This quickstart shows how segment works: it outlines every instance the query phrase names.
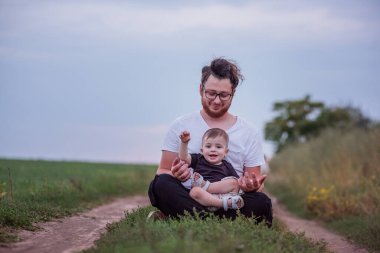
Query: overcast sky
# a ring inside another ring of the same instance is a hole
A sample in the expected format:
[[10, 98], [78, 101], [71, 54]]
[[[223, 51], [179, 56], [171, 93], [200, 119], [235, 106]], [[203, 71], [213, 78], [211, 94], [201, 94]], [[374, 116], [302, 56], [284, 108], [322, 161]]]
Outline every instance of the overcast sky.
[[[223, 56], [234, 60], [239, 64], [246, 79], [238, 89], [230, 112], [248, 120], [263, 134], [264, 124], [275, 116], [271, 111], [274, 101], [298, 99], [310, 93], [312, 100], [321, 101], [330, 106], [350, 104], [361, 108], [364, 113], [374, 119], [380, 120], [380, 2], [376, 1], [150, 1], [34, 1], [0, 0], [0, 157], [18, 158], [153, 163], [159, 163], [162, 141], [169, 124], [178, 116], [201, 109], [198, 88], [201, 68], [215, 57]], [[265, 152], [270, 154], [272, 150], [270, 143], [264, 143]]]

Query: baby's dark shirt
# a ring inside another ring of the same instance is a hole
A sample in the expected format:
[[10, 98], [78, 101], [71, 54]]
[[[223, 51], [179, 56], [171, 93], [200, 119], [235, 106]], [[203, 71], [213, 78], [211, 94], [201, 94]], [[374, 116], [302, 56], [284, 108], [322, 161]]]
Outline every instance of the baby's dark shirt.
[[197, 172], [204, 177], [204, 179], [209, 181], [212, 182], [220, 181], [222, 179], [226, 177], [232, 176], [238, 178], [238, 176], [236, 172], [232, 166], [228, 161], [222, 159], [222, 163], [218, 165], [214, 165], [209, 163], [204, 157], [202, 154], [190, 154], [191, 156], [191, 162], [190, 167], [194, 169], [195, 172]]

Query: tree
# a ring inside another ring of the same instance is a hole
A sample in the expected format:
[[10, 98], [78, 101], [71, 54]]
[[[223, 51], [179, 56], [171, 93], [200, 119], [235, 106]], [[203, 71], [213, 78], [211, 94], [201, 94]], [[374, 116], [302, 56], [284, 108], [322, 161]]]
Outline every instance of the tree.
[[309, 139], [318, 135], [326, 128], [331, 127], [346, 129], [354, 127], [365, 129], [369, 128], [372, 123], [370, 119], [363, 115], [361, 110], [350, 105], [341, 107], [327, 107], [321, 102], [312, 102], [307, 94], [304, 98], [299, 100], [276, 102], [273, 107], [273, 110], [279, 114], [274, 119], [266, 124], [265, 129], [265, 139], [275, 142], [277, 148], [276, 152], [280, 152], [284, 147], [292, 143], [302, 143], [308, 141]]
[[265, 129], [265, 139], [270, 140], [275, 142], [277, 146], [277, 152], [279, 152], [282, 148], [291, 143], [304, 142], [318, 131], [318, 124], [314, 119], [324, 108], [324, 104], [321, 102], [314, 102], [310, 101], [310, 96], [306, 95], [304, 98], [299, 100], [276, 102], [273, 107], [273, 111], [278, 112], [279, 115], [275, 117], [272, 121], [266, 124]]
[[345, 128], [356, 128], [367, 129], [372, 125], [372, 121], [361, 112], [361, 110], [350, 105], [342, 107], [324, 108], [321, 112], [317, 119], [316, 119], [321, 129], [328, 127]]

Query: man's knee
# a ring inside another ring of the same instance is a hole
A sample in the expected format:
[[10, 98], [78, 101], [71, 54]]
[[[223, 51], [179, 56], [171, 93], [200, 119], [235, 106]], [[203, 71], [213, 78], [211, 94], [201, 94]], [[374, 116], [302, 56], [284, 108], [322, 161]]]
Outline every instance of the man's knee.
[[148, 193], [151, 203], [153, 206], [157, 207], [158, 203], [158, 200], [159, 202], [161, 198], [160, 197], [161, 194], [167, 192], [167, 187], [170, 187], [169, 183], [171, 179], [170, 180], [171, 176], [166, 174], [162, 174], [160, 175], [156, 175], [154, 179], [152, 181], [149, 186]]
[[247, 201], [252, 208], [263, 210], [268, 210], [272, 207], [271, 200], [265, 193], [259, 192], [255, 192], [251, 193], [247, 193], [242, 196], [247, 195], [247, 197], [248, 201]]
[[165, 182], [170, 180], [169, 179], [170, 175], [164, 174], [159, 174], [161, 175], [156, 175], [155, 179], [156, 183], [155, 182], [155, 187], [160, 188], [163, 186], [167, 185], [166, 184]]
[[[184, 211], [192, 212], [195, 207], [197, 211], [201, 211], [203, 207], [198, 203], [190, 197], [189, 192], [186, 188], [182, 186], [181, 182], [175, 178], [169, 175], [165, 174], [160, 174], [162, 175], [157, 175], [151, 184], [151, 188], [149, 196], [153, 196], [156, 205], [154, 206], [162, 211], [165, 215], [169, 215], [173, 217], [177, 217], [179, 215], [183, 215]], [[153, 205], [153, 202], [151, 197], [151, 201]]]
[[178, 180], [174, 178], [170, 175], [166, 174], [165, 174], [156, 175], [156, 176], [154, 180], [155, 181], [154, 185], [153, 190], [154, 191], [157, 193], [164, 191], [166, 191], [166, 189], [170, 189], [174, 185], [178, 185]]
[[251, 193], [246, 193], [242, 195], [243, 198], [245, 203], [244, 210], [244, 214], [248, 216], [254, 216], [259, 217], [259, 221], [260, 220], [264, 217], [267, 221], [268, 222], [272, 223], [272, 205], [271, 200], [265, 193], [259, 192], [255, 192]]
[[183, 187], [181, 182], [175, 178], [170, 175], [166, 174], [160, 174], [155, 177], [152, 188], [152, 191], [158, 201], [162, 202], [172, 201], [176, 199], [180, 199], [184, 197], [189, 196], [189, 194], [188, 190], [184, 187]]

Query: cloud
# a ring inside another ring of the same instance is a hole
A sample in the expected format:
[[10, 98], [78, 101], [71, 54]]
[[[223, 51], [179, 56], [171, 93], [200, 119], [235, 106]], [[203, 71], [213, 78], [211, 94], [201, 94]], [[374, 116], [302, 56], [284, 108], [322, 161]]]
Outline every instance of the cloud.
[[[24, 7], [13, 5], [13, 9], [8, 10], [7, 18], [2, 18], [11, 23], [12, 28], [22, 33], [36, 34], [46, 31], [58, 34], [108, 40], [134, 38], [146, 39], [152, 36], [171, 36], [183, 32], [190, 31], [194, 33], [208, 34], [217, 32], [225, 33], [228, 40], [228, 33], [240, 33], [246, 36], [263, 36], [270, 38], [311, 40], [320, 39], [358, 39], [371, 33], [371, 26], [363, 20], [353, 19], [348, 16], [338, 15], [331, 9], [319, 6], [291, 9], [272, 6], [271, 4], [253, 3], [238, 5], [217, 4], [193, 6], [162, 7], [132, 4], [125, 2], [97, 2], [93, 3], [85, 2], [51, 2], [49, 3], [28, 5]], [[9, 31], [1, 31], [2, 36], [15, 36]]]
[[65, 126], [69, 129], [76, 129], [94, 134], [100, 134], [129, 136], [131, 133], [135, 133], [153, 135], [161, 135], [165, 134], [169, 126], [164, 124], [160, 124], [148, 126], [144, 125], [110, 125], [102, 124], [104, 125], [82, 124], [77, 124], [73, 125], [69, 124]]
[[168, 125], [165, 125], [161, 124], [163, 125], [150, 126], [146, 126], [137, 128], [136, 131], [141, 132], [139, 133], [144, 133], [157, 135], [161, 135], [165, 134], [169, 127]]
[[48, 159], [85, 160], [116, 162], [149, 163], [158, 163], [161, 155], [161, 146], [164, 135], [168, 126], [164, 125], [155, 125], [151, 126], [137, 125], [133, 126], [125, 125], [110, 125], [72, 124], [55, 124], [47, 131], [45, 128], [33, 123], [26, 125], [20, 125], [10, 128], [2, 126], [0, 136], [1, 143], [0, 148], [0, 156], [7, 157], [22, 157]]
[[56, 55], [44, 51], [38, 50], [39, 51], [33, 50], [22, 49], [12, 46], [10, 47], [0, 47], [0, 59], [12, 59], [33, 60], [49, 60], [56, 59]]
[[161, 124], [148, 126], [142, 125], [105, 125], [71, 124], [66, 126], [64, 131], [66, 136], [64, 141], [64, 146], [71, 147], [65, 156], [69, 158], [81, 157], [85, 157], [91, 160], [138, 162], [158, 163], [160, 158], [162, 141], [169, 126]]

